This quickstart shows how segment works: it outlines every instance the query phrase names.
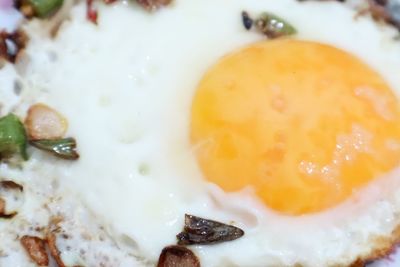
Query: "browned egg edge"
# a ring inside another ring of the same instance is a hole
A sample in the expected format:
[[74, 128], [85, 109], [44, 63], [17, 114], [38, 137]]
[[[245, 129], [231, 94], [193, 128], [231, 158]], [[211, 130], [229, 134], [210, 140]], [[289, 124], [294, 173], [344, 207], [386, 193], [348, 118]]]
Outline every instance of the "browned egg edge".
[[[366, 264], [376, 260], [378, 260], [388, 256], [395, 250], [396, 246], [400, 244], [400, 224], [397, 225], [389, 236], [377, 236], [369, 238], [373, 248], [371, 252], [367, 254], [359, 256], [354, 262], [349, 265], [349, 267], [362, 267], [366, 266]], [[334, 266], [335, 267], [346, 267], [341, 265]]]

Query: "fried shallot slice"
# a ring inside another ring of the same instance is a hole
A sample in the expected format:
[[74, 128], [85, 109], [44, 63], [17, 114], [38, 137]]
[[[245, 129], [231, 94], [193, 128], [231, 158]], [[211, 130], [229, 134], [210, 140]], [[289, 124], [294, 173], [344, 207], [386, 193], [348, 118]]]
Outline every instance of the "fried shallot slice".
[[188, 248], [181, 246], [174, 245], [166, 247], [162, 250], [157, 266], [158, 267], [200, 267], [200, 263], [198, 259], [194, 253], [190, 250]]
[[50, 253], [56, 262], [58, 266], [59, 267], [66, 267], [61, 258], [60, 253], [60, 252], [57, 247], [56, 242], [56, 237], [54, 233], [51, 233], [47, 235], [47, 242], [49, 249]]
[[58, 139], [64, 136], [68, 126], [67, 121], [59, 112], [52, 108], [42, 103], [38, 103], [33, 105], [29, 108], [27, 116], [24, 123], [27, 129], [28, 135], [31, 140], [48, 139]]
[[24, 235], [20, 240], [20, 241], [22, 245], [25, 249], [29, 256], [37, 265], [42, 266], [48, 266], [49, 262], [49, 260], [48, 256], [46, 252], [45, 243], [45, 241], [39, 237], [33, 236]]
[[171, 0], [137, 0], [138, 3], [146, 9], [149, 10], [154, 10], [160, 7], [165, 6], [166, 6], [172, 2]]

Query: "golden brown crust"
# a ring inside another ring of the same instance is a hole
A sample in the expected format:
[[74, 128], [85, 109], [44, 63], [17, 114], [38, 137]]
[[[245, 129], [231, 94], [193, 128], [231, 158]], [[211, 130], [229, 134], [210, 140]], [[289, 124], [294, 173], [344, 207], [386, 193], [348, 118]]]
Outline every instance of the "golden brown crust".
[[47, 242], [49, 249], [50, 253], [56, 262], [58, 266], [59, 267], [65, 267], [65, 265], [62, 260], [60, 255], [60, 251], [58, 249], [56, 245], [56, 237], [54, 233], [51, 233], [47, 235]]
[[391, 236], [381, 236], [375, 237], [371, 239], [371, 244], [373, 244], [374, 250], [367, 255], [363, 255], [356, 259], [353, 263], [348, 266], [351, 267], [363, 267], [369, 262], [380, 259], [384, 257], [388, 256], [393, 252], [396, 245], [400, 244], [400, 224], [392, 232]]
[[[13, 63], [15, 63], [16, 60], [18, 56], [25, 48], [28, 41], [28, 36], [22, 30], [18, 30], [14, 32], [10, 33], [7, 32], [3, 30], [4, 31], [0, 31], [0, 58], [4, 58], [4, 59]], [[13, 43], [16, 49], [13, 53], [9, 51], [7, 42], [9, 42]]]
[[6, 201], [4, 199], [0, 198], [0, 218], [5, 219], [10, 219], [17, 215], [17, 212], [6, 213]]
[[0, 187], [1, 187], [7, 190], [17, 190], [22, 192], [23, 190], [23, 186], [14, 182], [10, 180], [3, 180], [5, 181], [0, 181]]
[[[335, 267], [364, 267], [368, 264], [374, 261], [379, 260], [390, 255], [395, 250], [396, 246], [400, 244], [400, 224], [392, 232], [391, 236], [377, 236], [370, 239], [370, 243], [373, 248], [371, 252], [365, 255], [361, 255], [355, 260], [351, 263], [347, 265], [339, 264], [333, 264], [328, 266]], [[293, 267], [303, 267], [305, 266], [297, 264]]]
[[30, 236], [24, 235], [20, 240], [21, 243], [27, 252], [29, 256], [37, 265], [42, 266], [48, 266], [49, 262], [48, 256], [46, 252], [45, 245], [45, 241], [38, 237], [34, 236]]
[[1, 197], [0, 200], [0, 214], [4, 214], [5, 212], [5, 199], [4, 201]]

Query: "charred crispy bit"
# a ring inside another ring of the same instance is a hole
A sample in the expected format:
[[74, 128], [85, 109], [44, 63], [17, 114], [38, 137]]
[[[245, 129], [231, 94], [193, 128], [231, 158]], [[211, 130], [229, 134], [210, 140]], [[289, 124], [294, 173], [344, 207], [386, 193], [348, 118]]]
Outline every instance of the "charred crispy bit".
[[0, 34], [0, 59], [3, 58], [7, 60], [9, 60], [8, 49], [7, 42], [6, 44], [6, 39], [8, 35], [5, 31], [1, 31]]
[[[23, 191], [23, 187], [15, 182], [6, 180], [7, 181], [0, 181], [0, 188], [2, 188], [6, 190], [17, 190], [22, 192]], [[0, 198], [0, 218], [5, 219], [10, 219], [17, 215], [17, 212], [6, 213], [6, 202], [4, 199]]]
[[5, 181], [0, 181], [0, 187], [1, 187], [7, 190], [17, 190], [22, 192], [23, 190], [23, 186], [12, 181], [8, 180], [3, 180]]
[[56, 237], [54, 233], [51, 233], [47, 235], [47, 242], [49, 249], [50, 253], [56, 262], [58, 266], [59, 267], [65, 267], [65, 265], [62, 260], [60, 254], [60, 252], [57, 247], [56, 242]]
[[183, 231], [177, 235], [178, 243], [180, 245], [203, 244], [213, 244], [222, 242], [231, 241], [239, 238], [244, 235], [244, 231], [237, 227], [210, 220], [205, 219], [191, 215], [185, 214], [185, 225]]
[[171, 0], [137, 0], [138, 3], [146, 9], [149, 10], [154, 10], [162, 6], [165, 6], [171, 3], [173, 1]]
[[25, 235], [20, 240], [21, 243], [27, 252], [29, 256], [37, 265], [42, 266], [48, 266], [49, 262], [49, 260], [48, 256], [46, 252], [45, 243], [45, 241], [38, 237]]
[[17, 213], [17, 212], [8, 213], [7, 215], [6, 210], [6, 203], [4, 199], [0, 198], [0, 218], [5, 219], [10, 219], [14, 217]]
[[27, 130], [28, 137], [32, 140], [47, 139], [59, 139], [63, 137], [67, 130], [67, 120], [58, 112], [54, 109], [44, 104], [39, 103], [31, 106], [28, 111], [27, 116], [24, 123]]
[[18, 213], [14, 212], [7, 214], [5, 208], [6, 210], [6, 203], [4, 199], [0, 198], [0, 218], [5, 219], [10, 219], [14, 217], [14, 216]]
[[[18, 213], [17, 212], [5, 213], [1, 213], [0, 211], [0, 218], [3, 219], [11, 219], [15, 217]], [[0, 199], [0, 206], [1, 204], [2, 200], [4, 203], [4, 200]]]
[[10, 40], [15, 44], [18, 51], [17, 51], [16, 55], [17, 57], [18, 53], [20, 50], [25, 48], [28, 41], [28, 37], [26, 33], [22, 30], [18, 30], [10, 34]]
[[17, 30], [17, 31], [10, 33], [9, 33], [5, 31], [0, 31], [0, 58], [3, 58], [8, 61], [14, 63], [17, 58], [19, 54], [26, 46], [28, 39], [27, 35], [21, 30]]
[[0, 199], [0, 214], [3, 214], [5, 211], [5, 202], [1, 197]]
[[161, 253], [159, 259], [157, 266], [158, 267], [200, 267], [200, 263], [198, 259], [194, 253], [190, 250], [185, 247], [181, 246], [172, 245], [164, 248]]
[[0, 198], [0, 218], [5, 219], [10, 219], [14, 217], [16, 214], [17, 216], [17, 212], [7, 213], [6, 212], [6, 203], [4, 199]]

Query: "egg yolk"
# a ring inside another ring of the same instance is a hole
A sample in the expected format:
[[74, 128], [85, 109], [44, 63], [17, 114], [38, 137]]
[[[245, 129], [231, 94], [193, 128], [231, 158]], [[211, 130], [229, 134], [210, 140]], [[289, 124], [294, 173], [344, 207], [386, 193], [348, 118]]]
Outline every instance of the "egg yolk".
[[400, 111], [398, 100], [382, 77], [359, 59], [335, 47], [318, 43], [294, 40], [277, 40], [257, 43], [244, 48], [221, 59], [209, 69], [198, 86], [192, 105], [190, 137], [194, 152], [205, 178], [228, 192], [238, 191], [250, 186], [267, 207], [286, 214], [297, 215], [321, 211], [341, 203], [361, 187], [398, 166], [400, 157]]

